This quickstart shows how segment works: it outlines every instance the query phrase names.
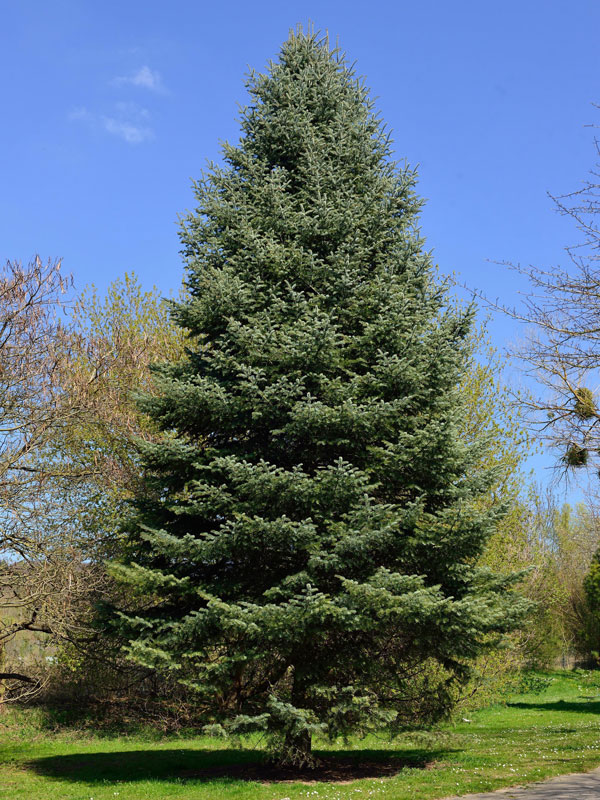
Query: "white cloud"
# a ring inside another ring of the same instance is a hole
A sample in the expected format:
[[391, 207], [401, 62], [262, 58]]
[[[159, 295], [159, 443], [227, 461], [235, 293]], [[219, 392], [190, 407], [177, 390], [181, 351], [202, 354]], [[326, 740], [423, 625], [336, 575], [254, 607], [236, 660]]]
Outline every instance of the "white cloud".
[[115, 85], [122, 86], [127, 85], [147, 89], [156, 92], [163, 92], [164, 88], [161, 77], [158, 71], [152, 70], [149, 66], [144, 65], [130, 75], [117, 77], [113, 82]]
[[109, 117], [102, 117], [102, 124], [105, 131], [122, 139], [131, 144], [138, 144], [153, 138], [153, 133], [151, 129], [146, 127], [142, 127], [133, 123]]
[[100, 130], [117, 137], [132, 145], [140, 144], [154, 138], [154, 133], [147, 123], [150, 116], [148, 110], [134, 103], [126, 102], [115, 103], [113, 115], [102, 115], [95, 113], [84, 107], [75, 108], [69, 114], [69, 120], [80, 122], [95, 130]]

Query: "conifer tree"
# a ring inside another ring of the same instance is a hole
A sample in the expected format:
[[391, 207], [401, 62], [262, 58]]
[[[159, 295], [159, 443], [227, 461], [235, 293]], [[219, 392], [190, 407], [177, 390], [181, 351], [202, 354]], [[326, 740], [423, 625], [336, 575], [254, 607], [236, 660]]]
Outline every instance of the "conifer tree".
[[223, 166], [213, 165], [195, 188], [199, 208], [184, 220], [181, 234], [190, 298], [174, 307], [175, 320], [188, 332], [187, 357], [156, 370], [161, 392], [140, 402], [165, 434], [159, 443], [144, 443], [145, 487], [127, 524], [129, 539], [126, 561], [113, 569], [138, 592], [140, 608], [119, 615], [131, 659], [168, 672], [192, 691], [213, 727], [236, 732], [266, 730], [283, 761], [308, 762], [313, 734], [340, 735], [384, 727], [392, 731], [440, 718], [449, 710], [456, 685], [466, 677], [468, 661], [514, 626], [523, 608], [507, 580], [475, 565], [499, 514], [480, 500], [494, 476], [480, 466], [483, 442], [461, 441], [458, 430], [464, 406], [458, 386], [469, 364], [472, 312], [452, 308], [419, 233], [415, 172], [392, 161], [390, 142], [365, 88], [340, 53], [314, 34], [292, 33], [267, 73], [249, 76], [250, 103], [242, 112], [240, 142], [223, 146]]

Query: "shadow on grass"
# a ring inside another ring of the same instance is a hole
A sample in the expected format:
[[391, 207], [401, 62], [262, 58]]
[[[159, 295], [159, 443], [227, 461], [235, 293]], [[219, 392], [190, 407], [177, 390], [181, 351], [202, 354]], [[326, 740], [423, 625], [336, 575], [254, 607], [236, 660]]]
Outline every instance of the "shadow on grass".
[[148, 780], [213, 782], [220, 781], [291, 782], [346, 782], [366, 778], [390, 777], [407, 768], [427, 769], [450, 750], [376, 750], [317, 752], [320, 763], [316, 768], [299, 770], [284, 768], [268, 763], [264, 752], [256, 750], [149, 749], [145, 750], [86, 753], [47, 757], [29, 762], [26, 767], [42, 776], [90, 784], [109, 782], [127, 782]]
[[528, 710], [558, 711], [565, 712], [573, 712], [595, 714], [600, 714], [600, 702], [588, 701], [584, 700], [578, 701], [560, 701], [550, 702], [515, 702], [507, 703], [507, 707]]

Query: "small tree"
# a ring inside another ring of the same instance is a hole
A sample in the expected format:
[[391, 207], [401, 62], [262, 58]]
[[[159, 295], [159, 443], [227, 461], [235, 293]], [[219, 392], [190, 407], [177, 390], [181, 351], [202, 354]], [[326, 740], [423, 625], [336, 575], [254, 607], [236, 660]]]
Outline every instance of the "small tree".
[[55, 459], [68, 466], [73, 479], [70, 485], [72, 506], [77, 508], [81, 526], [87, 530], [89, 548], [88, 557], [94, 551], [102, 562], [118, 548], [119, 526], [125, 503], [133, 494], [140, 478], [139, 452], [135, 442], [140, 438], [151, 440], [157, 436], [156, 425], [138, 410], [136, 393], [154, 391], [153, 379], [148, 367], [151, 363], [182, 357], [184, 341], [183, 332], [169, 320], [168, 304], [155, 287], [145, 291], [136, 275], [127, 273], [110, 284], [104, 296], [100, 296], [94, 286], [87, 287], [74, 301], [70, 310], [69, 347], [64, 349], [60, 364], [60, 387], [77, 412], [55, 439]]
[[495, 478], [481, 463], [482, 441], [464, 441], [458, 433], [465, 406], [458, 386], [469, 364], [471, 313], [448, 308], [445, 287], [438, 282], [418, 230], [414, 172], [390, 162], [390, 144], [365, 89], [338, 52], [313, 35], [292, 34], [267, 74], [250, 76], [251, 103], [242, 113], [242, 141], [224, 147], [224, 167], [215, 166], [196, 187], [199, 208], [184, 221], [182, 235], [190, 299], [174, 307], [177, 321], [189, 333], [187, 356], [155, 371], [161, 392], [141, 405], [164, 432], [161, 442], [143, 444], [144, 482], [129, 523], [129, 558], [113, 570], [140, 594], [138, 613], [121, 613], [118, 624], [130, 640], [129, 655], [140, 664], [165, 670], [195, 693], [210, 719], [232, 731], [267, 730], [284, 761], [309, 762], [312, 734], [338, 735], [386, 726], [393, 731], [439, 718], [449, 710], [455, 685], [466, 677], [468, 661], [515, 624], [523, 607], [501, 578], [475, 565], [501, 511], [478, 502]]

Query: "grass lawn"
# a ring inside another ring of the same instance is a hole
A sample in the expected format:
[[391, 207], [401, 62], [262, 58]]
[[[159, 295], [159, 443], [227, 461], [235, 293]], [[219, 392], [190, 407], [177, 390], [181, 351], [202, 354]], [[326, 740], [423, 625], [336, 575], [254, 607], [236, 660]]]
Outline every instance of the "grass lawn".
[[[193, 800], [295, 800], [302, 798], [333, 800], [368, 798], [391, 800], [426, 800], [532, 782], [563, 773], [584, 771], [600, 765], [600, 673], [577, 673], [551, 672], [552, 682], [539, 694], [521, 694], [509, 699], [506, 705], [497, 705], [468, 715], [471, 721], [445, 727], [438, 733], [407, 736], [392, 743], [372, 736], [349, 744], [320, 744], [319, 749], [353, 757], [372, 764], [402, 759], [406, 765], [390, 776], [365, 778], [347, 783], [317, 782], [312, 783], [284, 782], [266, 784], [260, 780], [235, 777], [235, 766], [260, 761], [261, 753], [250, 744], [240, 749], [216, 739], [171, 737], [160, 740], [139, 736], [117, 736], [72, 731], [50, 732], [31, 722], [17, 726], [14, 713], [8, 713], [0, 727], [0, 800]], [[233, 765], [233, 775], [209, 774], [212, 769]], [[20, 719], [26, 723], [27, 715], [19, 711]]]

